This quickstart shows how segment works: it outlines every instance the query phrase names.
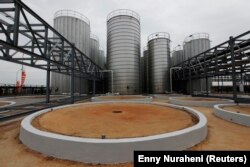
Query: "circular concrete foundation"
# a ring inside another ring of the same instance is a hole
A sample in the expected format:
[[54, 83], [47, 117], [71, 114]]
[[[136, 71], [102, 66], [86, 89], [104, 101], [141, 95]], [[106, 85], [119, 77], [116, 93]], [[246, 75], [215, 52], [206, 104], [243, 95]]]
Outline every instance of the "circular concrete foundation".
[[219, 104], [214, 106], [214, 114], [219, 117], [225, 120], [236, 123], [242, 125], [250, 127], [250, 104]]
[[15, 104], [17, 102], [11, 101], [0, 101], [0, 108], [3, 108], [11, 106]]
[[135, 95], [108, 95], [109, 96], [104, 96], [92, 97], [91, 100], [92, 102], [96, 102], [113, 101], [126, 101], [143, 102], [152, 102], [153, 98], [149, 96]]
[[75, 106], [68, 108], [58, 109], [52, 112], [48, 112], [41, 115], [32, 121], [33, 126], [41, 130], [64, 135], [88, 138], [107, 138], [105, 139], [131, 138], [149, 136], [167, 133], [187, 128], [195, 125], [198, 121], [195, 117], [187, 112], [175, 108], [147, 103], [123, 103], [117, 102], [115, 103], [104, 103], [98, 104], [94, 103]]
[[197, 97], [170, 97], [169, 99], [170, 103], [177, 105], [185, 106], [189, 106], [206, 107], [212, 107], [217, 104], [222, 104], [233, 103], [233, 101], [231, 100], [219, 98], [213, 98]]
[[[205, 116], [197, 111], [190, 108], [160, 103], [126, 102], [96, 102], [94, 103], [89, 103], [70, 105], [57, 107], [52, 110], [50, 109], [43, 110], [28, 116], [21, 122], [20, 139], [25, 145], [31, 149], [53, 157], [87, 163], [100, 163], [105, 164], [131, 162], [133, 161], [133, 150], [184, 150], [193, 146], [199, 143], [207, 137], [207, 121]], [[75, 122], [79, 121], [77, 126], [88, 126], [81, 128], [76, 128], [77, 124], [67, 123], [65, 122], [69, 115], [63, 115], [68, 112], [73, 108], [77, 112], [72, 111], [72, 118], [76, 118]], [[65, 123], [54, 121], [54, 126], [51, 121], [61, 114], [61, 119]], [[79, 111], [79, 107], [90, 108], [85, 111]], [[79, 119], [82, 112], [84, 113], [87, 118]], [[69, 127], [60, 131], [59, 127], [65, 125]], [[100, 108], [107, 107], [104, 111], [98, 110], [98, 104]], [[108, 111], [108, 108], [112, 105], [118, 105], [115, 107]], [[41, 123], [40, 127], [36, 124], [36, 120]], [[175, 117], [176, 112], [179, 114], [180, 118]], [[47, 127], [43, 127], [47, 123], [51, 125]], [[171, 119], [171, 112], [175, 113]], [[113, 122], [107, 118], [113, 118]], [[166, 111], [171, 108], [173, 111]], [[183, 120], [184, 124], [179, 124]], [[82, 120], [85, 124], [81, 125]], [[173, 130], [169, 127], [175, 127]], [[157, 108], [153, 111], [154, 106]], [[170, 126], [168, 127], [168, 121]], [[163, 114], [165, 111], [166, 115]], [[164, 119], [166, 119], [164, 124]]]

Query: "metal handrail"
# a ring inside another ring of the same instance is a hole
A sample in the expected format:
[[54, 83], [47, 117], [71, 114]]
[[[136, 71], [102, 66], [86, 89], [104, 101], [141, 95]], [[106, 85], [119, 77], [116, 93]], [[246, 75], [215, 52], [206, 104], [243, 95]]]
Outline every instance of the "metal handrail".
[[60, 10], [58, 11], [54, 14], [54, 18], [56, 18], [62, 16], [68, 16], [77, 18], [82, 20], [88, 24], [90, 24], [90, 22], [88, 18], [79, 12], [71, 10], [65, 9], [64, 10]]
[[97, 35], [91, 33], [90, 36], [90, 38], [95, 40], [98, 41], [99, 41], [99, 39]]
[[116, 16], [124, 15], [133, 17], [140, 21], [140, 17], [139, 14], [131, 10], [127, 9], [117, 9], [119, 10], [115, 10], [109, 13], [107, 17], [107, 21]]
[[209, 39], [209, 34], [207, 33], [194, 33], [196, 34], [192, 34], [188, 36], [184, 39], [184, 43], [188, 42], [192, 40], [199, 39]]
[[150, 34], [148, 37], [148, 41], [155, 39], [161, 38], [165, 38], [170, 40], [170, 34], [166, 32], [157, 32]]
[[183, 49], [182, 45], [176, 45], [178, 46], [174, 47], [173, 52], [183, 50]]

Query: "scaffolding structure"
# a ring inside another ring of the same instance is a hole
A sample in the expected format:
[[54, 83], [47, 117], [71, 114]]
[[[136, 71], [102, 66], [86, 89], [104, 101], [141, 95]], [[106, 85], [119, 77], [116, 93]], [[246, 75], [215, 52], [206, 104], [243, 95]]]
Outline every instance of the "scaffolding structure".
[[206, 95], [209, 96], [208, 85], [208, 78], [212, 77], [214, 78], [218, 76], [230, 76], [233, 84], [233, 98], [235, 102], [239, 102], [239, 98], [237, 98], [237, 78], [242, 78], [239, 76], [248, 76], [250, 73], [250, 31], [248, 31], [236, 37], [230, 37], [227, 41], [220, 44], [212, 48], [193, 57], [174, 66], [175, 67], [182, 67], [180, 68], [176, 68], [173, 72], [173, 80], [178, 81], [188, 81], [189, 85], [190, 94], [192, 94], [192, 80], [202, 78], [206, 78]]
[[[76, 77], [97, 81], [102, 81], [104, 77], [102, 72], [100, 72], [102, 69], [83, 53], [72, 43], [63, 36], [20, 0], [1, 0], [0, 5], [0, 60], [3, 60], [36, 68], [48, 71], [47, 72], [46, 88], [50, 88], [50, 73], [53, 72], [71, 76], [71, 101], [74, 102], [74, 81]], [[49, 104], [50, 98], [50, 94], [49, 89], [46, 89], [46, 100]]]

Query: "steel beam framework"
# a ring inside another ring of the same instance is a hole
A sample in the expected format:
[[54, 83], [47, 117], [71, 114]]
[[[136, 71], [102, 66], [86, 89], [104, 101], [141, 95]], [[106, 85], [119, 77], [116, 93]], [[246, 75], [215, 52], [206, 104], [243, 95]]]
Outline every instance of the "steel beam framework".
[[[180, 68], [176, 68], [173, 73], [173, 80], [187, 80], [190, 86], [190, 90], [192, 90], [192, 79], [206, 78], [206, 87], [208, 87], [208, 83], [207, 81], [209, 77], [222, 76], [231, 76], [233, 84], [233, 97], [236, 102], [237, 98], [237, 86], [236, 84], [238, 76], [242, 74], [248, 75], [250, 72], [250, 31], [248, 31], [236, 37], [230, 37], [229, 40], [210, 49], [176, 65], [175, 67], [182, 67]], [[208, 90], [207, 93], [208, 96]]]
[[[54, 72], [72, 76], [71, 77], [71, 90], [73, 95], [74, 89], [74, 78], [78, 77], [90, 80], [100, 81], [105, 76], [99, 71], [103, 70], [83, 53], [72, 43], [63, 36], [20, 0], [1, 0], [0, 15], [0, 60], [3, 60], [45, 70], [47, 71], [47, 87], [50, 87], [50, 72]], [[47, 93], [47, 100], [49, 103], [49, 93]]]

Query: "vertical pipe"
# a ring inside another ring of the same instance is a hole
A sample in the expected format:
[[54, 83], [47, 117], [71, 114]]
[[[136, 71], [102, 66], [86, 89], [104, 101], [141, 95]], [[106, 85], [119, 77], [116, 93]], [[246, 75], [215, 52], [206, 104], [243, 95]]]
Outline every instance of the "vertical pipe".
[[232, 73], [233, 89], [233, 98], [235, 103], [237, 103], [237, 92], [236, 77], [235, 62], [234, 51], [235, 41], [233, 37], [231, 35], [230, 38], [229, 42], [231, 54], [232, 68]]

